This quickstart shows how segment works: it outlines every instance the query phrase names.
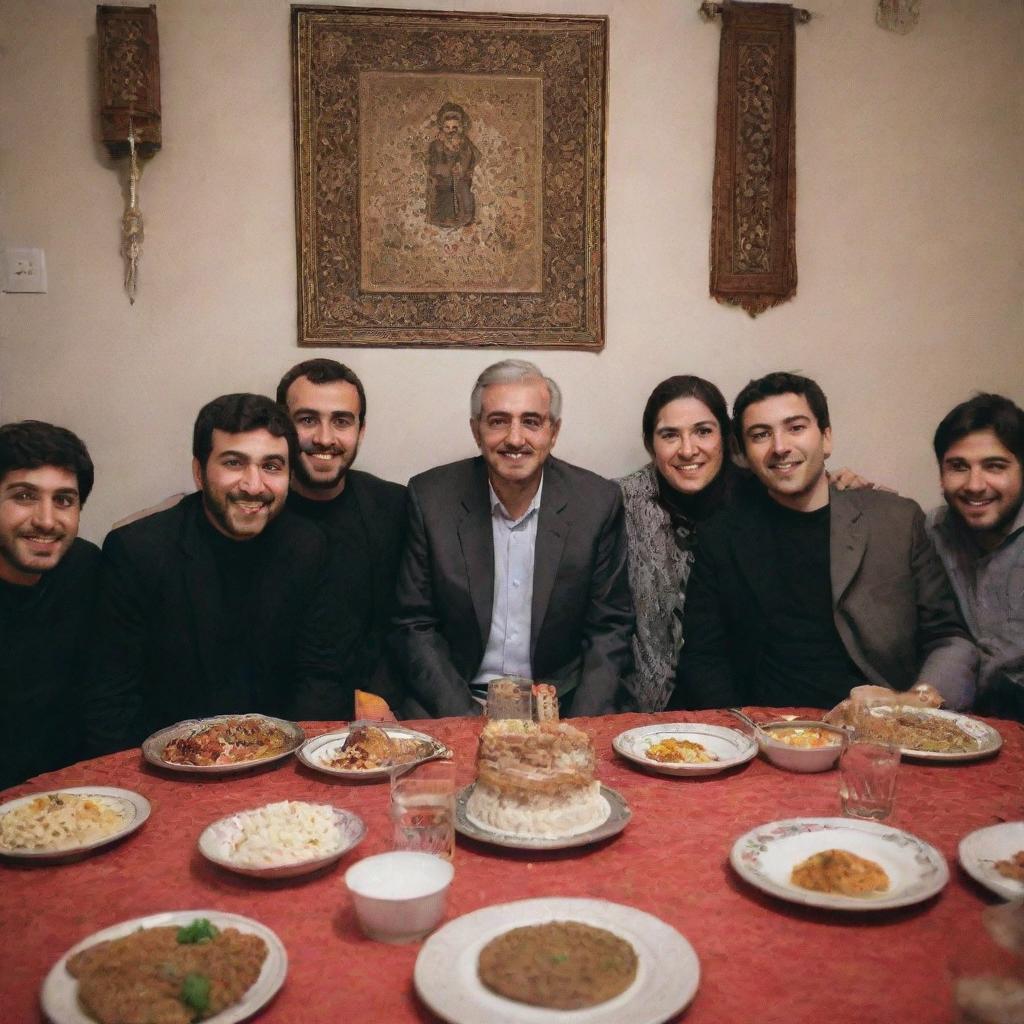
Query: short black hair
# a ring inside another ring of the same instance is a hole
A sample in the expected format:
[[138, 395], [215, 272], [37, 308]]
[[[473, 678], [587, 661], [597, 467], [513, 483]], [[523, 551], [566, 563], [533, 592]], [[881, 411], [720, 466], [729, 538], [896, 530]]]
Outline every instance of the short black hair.
[[305, 377], [315, 386], [340, 380], [352, 384], [357, 390], [360, 405], [359, 420], [361, 426], [365, 422], [366, 408], [366, 399], [364, 387], [358, 376], [347, 366], [335, 360], [326, 358], [315, 358], [298, 363], [285, 373], [278, 385], [275, 398], [280, 406], [287, 407], [286, 395], [289, 388], [298, 378]]
[[244, 433], [261, 429], [265, 430], [275, 437], [283, 437], [287, 440], [290, 464], [297, 460], [298, 442], [295, 428], [283, 408], [266, 396], [247, 393], [236, 393], [221, 396], [208, 403], [200, 410], [194, 425], [192, 452], [204, 472], [213, 446], [212, 435], [215, 428], [231, 434]]
[[954, 407], [942, 420], [936, 430], [933, 441], [933, 445], [937, 460], [941, 464], [946, 453], [953, 444], [969, 434], [990, 428], [1003, 445], [1024, 465], [1024, 411], [1010, 399], [994, 393], [978, 393], [976, 396]]
[[652, 391], [646, 403], [642, 418], [642, 433], [644, 445], [649, 454], [653, 454], [653, 435], [659, 413], [670, 402], [683, 398], [695, 398], [707, 406], [718, 422], [724, 443], [730, 434], [730, 422], [726, 401], [717, 386], [705, 379], [692, 375], [674, 375], [660, 382]]
[[827, 400], [820, 386], [813, 379], [791, 372], [777, 371], [758, 379], [752, 380], [740, 391], [733, 405], [733, 423], [734, 437], [741, 451], [743, 450], [743, 415], [746, 408], [767, 398], [791, 393], [802, 396], [806, 399], [819, 428], [823, 431], [831, 426]]
[[80, 502], [83, 506], [92, 489], [94, 480], [94, 466], [86, 447], [79, 437], [65, 428], [37, 420], [25, 420], [0, 426], [0, 480], [12, 471], [53, 466], [72, 473], [76, 476]]

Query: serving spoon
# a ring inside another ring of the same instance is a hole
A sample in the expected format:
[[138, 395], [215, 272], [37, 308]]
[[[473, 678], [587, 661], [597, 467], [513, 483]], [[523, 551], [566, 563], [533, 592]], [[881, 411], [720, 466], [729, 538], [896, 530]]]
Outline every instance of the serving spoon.
[[757, 737], [761, 739], [765, 739], [769, 738], [767, 732], [762, 727], [743, 711], [738, 708], [727, 708], [728, 712], [738, 718], [753, 729]]

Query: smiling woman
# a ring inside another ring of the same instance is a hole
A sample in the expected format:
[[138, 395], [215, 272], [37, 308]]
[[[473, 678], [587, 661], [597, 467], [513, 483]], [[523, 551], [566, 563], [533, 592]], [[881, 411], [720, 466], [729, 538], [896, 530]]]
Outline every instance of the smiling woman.
[[731, 491], [736, 471], [725, 453], [730, 424], [725, 400], [715, 385], [697, 376], [677, 375], [660, 382], [649, 396], [642, 418], [643, 440], [653, 461], [621, 480], [625, 507], [629, 573], [636, 614], [636, 632], [633, 640], [634, 672], [627, 684], [633, 703], [642, 711], [658, 711], [665, 707], [674, 684], [676, 663], [683, 642], [682, 617], [685, 589], [693, 559], [693, 547], [698, 526], [719, 508]]

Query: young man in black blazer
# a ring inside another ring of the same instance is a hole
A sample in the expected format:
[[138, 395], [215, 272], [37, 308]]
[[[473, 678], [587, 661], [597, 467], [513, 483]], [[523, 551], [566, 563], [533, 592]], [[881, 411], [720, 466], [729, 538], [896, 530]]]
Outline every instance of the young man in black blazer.
[[739, 394], [733, 407], [733, 431], [756, 480], [744, 494], [701, 529], [686, 595], [683, 645], [671, 707], [703, 708], [747, 704], [828, 708], [845, 699], [855, 687], [871, 686], [854, 697], [912, 690], [911, 699], [926, 705], [968, 706], [973, 698], [977, 653], [957, 608], [941, 564], [925, 532], [924, 514], [912, 500], [869, 488], [841, 491], [831, 487], [824, 467], [833, 445], [827, 401], [819, 386], [808, 378], [780, 371], [749, 383]]
[[149, 733], [183, 719], [252, 711], [295, 719], [336, 719], [349, 716], [351, 693], [340, 678], [340, 654], [350, 639], [337, 634], [326, 542], [318, 529], [285, 511], [289, 472], [298, 447], [295, 432], [286, 414], [269, 397], [234, 393], [214, 400], [200, 410], [193, 433], [193, 474], [198, 491], [170, 508], [111, 531], [104, 543], [96, 654], [85, 714], [94, 750], [105, 751], [137, 744]]

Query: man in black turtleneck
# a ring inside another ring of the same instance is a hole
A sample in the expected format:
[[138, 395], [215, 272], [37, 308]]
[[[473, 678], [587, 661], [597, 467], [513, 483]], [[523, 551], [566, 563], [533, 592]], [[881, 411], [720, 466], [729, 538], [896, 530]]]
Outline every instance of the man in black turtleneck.
[[81, 758], [84, 744], [79, 721], [79, 696], [93, 608], [99, 552], [93, 544], [77, 537], [80, 511], [91, 490], [95, 471], [87, 450], [79, 438], [66, 429], [37, 421], [26, 421], [0, 426], [0, 689], [0, 790], [40, 773], [61, 768]]
[[733, 430], [757, 481], [700, 533], [686, 600], [683, 647], [671, 706], [697, 708], [742, 705], [831, 707], [847, 697], [853, 687], [866, 683], [894, 690], [912, 690], [920, 704], [966, 707], [973, 697], [977, 654], [959, 614], [942, 566], [925, 533], [923, 514], [914, 501], [871, 489], [840, 491], [829, 487], [824, 461], [831, 454], [831, 430], [825, 396], [815, 382], [795, 374], [775, 373], [747, 385], [734, 402]]
[[96, 658], [85, 709], [92, 749], [103, 752], [136, 744], [149, 733], [183, 719], [252, 711], [295, 719], [338, 719], [350, 716], [352, 690], [341, 685], [340, 657], [351, 637], [338, 635], [333, 588], [328, 585], [328, 548], [320, 530], [284, 510], [290, 466], [298, 447], [295, 432], [285, 412], [263, 395], [235, 394], [213, 400], [200, 411], [193, 434], [193, 473], [199, 491], [170, 508], [111, 531], [104, 544]]
[[350, 368], [332, 359], [316, 358], [296, 364], [280, 379], [276, 395], [279, 405], [286, 409], [298, 436], [299, 452], [293, 466], [287, 509], [319, 526], [326, 535], [331, 553], [331, 580], [337, 591], [338, 632], [355, 636], [341, 668], [347, 686], [380, 694], [400, 716], [406, 696], [400, 673], [390, 662], [386, 641], [395, 607], [396, 578], [404, 542], [407, 514], [406, 487], [351, 468], [366, 430], [366, 394], [360, 379]]

